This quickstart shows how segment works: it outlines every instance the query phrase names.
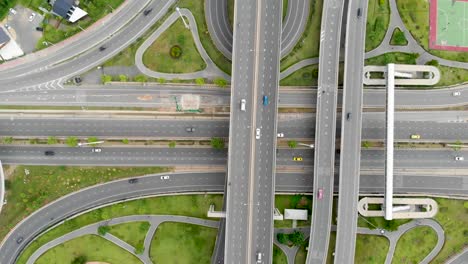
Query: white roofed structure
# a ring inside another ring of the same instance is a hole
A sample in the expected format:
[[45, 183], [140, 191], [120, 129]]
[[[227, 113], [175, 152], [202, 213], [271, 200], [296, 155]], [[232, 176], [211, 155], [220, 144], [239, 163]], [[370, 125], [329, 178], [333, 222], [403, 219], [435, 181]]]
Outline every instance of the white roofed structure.
[[308, 218], [308, 210], [304, 209], [285, 209], [284, 212], [284, 219], [289, 220], [307, 220]]

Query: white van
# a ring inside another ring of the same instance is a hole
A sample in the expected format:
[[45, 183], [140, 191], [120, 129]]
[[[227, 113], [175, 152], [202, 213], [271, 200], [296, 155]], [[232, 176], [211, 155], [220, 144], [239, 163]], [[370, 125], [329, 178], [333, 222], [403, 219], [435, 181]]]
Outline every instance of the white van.
[[246, 111], [246, 100], [245, 99], [241, 99], [241, 111]]
[[257, 252], [259, 253], [257, 253], [257, 258], [256, 262], [260, 264], [261, 262], [262, 264], [262, 253]]

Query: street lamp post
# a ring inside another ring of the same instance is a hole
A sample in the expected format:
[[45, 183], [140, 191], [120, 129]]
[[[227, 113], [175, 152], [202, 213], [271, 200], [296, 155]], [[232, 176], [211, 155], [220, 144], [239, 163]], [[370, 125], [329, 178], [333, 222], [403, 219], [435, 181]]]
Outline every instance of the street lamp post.
[[185, 20], [183, 16], [180, 11], [180, 8], [178, 7], [176, 7], [176, 10], [181, 18], [184, 24], [187, 29], [190, 29], [190, 27], [186, 21]]
[[310, 148], [314, 148], [314, 144], [310, 144], [298, 143], [298, 145], [305, 146]]

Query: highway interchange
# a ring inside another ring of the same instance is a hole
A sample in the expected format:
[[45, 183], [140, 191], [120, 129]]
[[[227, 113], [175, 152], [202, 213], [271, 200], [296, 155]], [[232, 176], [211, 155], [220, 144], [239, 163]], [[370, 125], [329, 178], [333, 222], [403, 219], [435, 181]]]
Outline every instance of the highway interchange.
[[[176, 120], [141, 118], [124, 118], [84, 111], [73, 114], [20, 114], [8, 113], [0, 116], [0, 134], [27, 137], [68, 136], [117, 138], [188, 139], [203, 139], [232, 136], [243, 129], [248, 131], [242, 140], [244, 151], [240, 156], [262, 162], [261, 168], [276, 160], [267, 175], [275, 175], [275, 164], [278, 171], [272, 182], [258, 177], [260, 170], [249, 185], [266, 186], [265, 190], [253, 191], [264, 204], [254, 210], [255, 200], [249, 200], [244, 204], [250, 204], [249, 221], [254, 221], [255, 248], [245, 255], [232, 255], [227, 263], [243, 262], [244, 257], [249, 258], [247, 262], [254, 262], [255, 253], [261, 248], [266, 263], [271, 262], [271, 229], [260, 232], [259, 227], [272, 226], [271, 212], [263, 209], [273, 207], [271, 199], [260, 199], [261, 195], [274, 194], [274, 190], [285, 192], [310, 192], [320, 187], [328, 190], [321, 204], [314, 203], [314, 225], [311, 230], [313, 254], [308, 254], [308, 263], [325, 262], [331, 214], [332, 193], [338, 191], [339, 176], [336, 170], [344, 167], [335, 161], [335, 134], [341, 131], [341, 116], [335, 113], [336, 105], [341, 105], [342, 93], [338, 92], [336, 68], [341, 23], [334, 23], [341, 15], [343, 4], [339, 1], [331, 1], [324, 5], [323, 25], [328, 24], [321, 41], [334, 43], [321, 50], [321, 60], [327, 56], [327, 63], [320, 61], [319, 89], [303, 92], [277, 88], [279, 75], [279, 57], [284, 55], [282, 46], [280, 51], [278, 34], [282, 23], [273, 23], [256, 14], [256, 9], [246, 2], [244, 15], [258, 18], [249, 26], [256, 31], [258, 25], [264, 26], [261, 32], [272, 30], [269, 34], [273, 49], [255, 58], [251, 56], [254, 49], [260, 51], [258, 44], [243, 42], [250, 37], [246, 31], [234, 32], [234, 43], [243, 49], [244, 57], [233, 57], [242, 61], [233, 68], [233, 97], [229, 97], [229, 91], [208, 87], [154, 85], [150, 87], [103, 86], [65, 86], [60, 83], [77, 74], [100, 64], [117, 53], [137, 38], [166, 12], [174, 1], [132, 1], [120, 18], [108, 21], [71, 45], [62, 47], [52, 54], [43, 54], [38, 58], [23, 58], [29, 63], [6, 69], [9, 65], [0, 67], [0, 105], [43, 105], [92, 107], [166, 107], [172, 104], [172, 97], [184, 94], [199, 94], [207, 107], [231, 105], [231, 120], [236, 119], [240, 98], [248, 98], [248, 114], [260, 120], [255, 126], [239, 119], [239, 127], [232, 126], [226, 118], [183, 118]], [[103, 147], [103, 153], [92, 153], [89, 148], [5, 146], [0, 149], [0, 159], [6, 164], [145, 166], [157, 165], [178, 166], [237, 166], [228, 161], [228, 153], [207, 148], [179, 147], [170, 150], [162, 146], [138, 147]], [[104, 203], [142, 195], [190, 191], [224, 191], [226, 179], [224, 173], [192, 173], [178, 175], [162, 185], [158, 176], [148, 178], [147, 184], [130, 186], [125, 180], [98, 187], [106, 189], [88, 196], [78, 193], [76, 202], [67, 197], [61, 206], [48, 206], [22, 224], [10, 237], [25, 236], [22, 247], [45, 228], [80, 210]], [[395, 157], [395, 192], [406, 193], [467, 195], [466, 163], [454, 161], [454, 157], [467, 151], [437, 150], [397, 150]], [[410, 141], [409, 136], [414, 133], [422, 134], [422, 141], [435, 142], [468, 141], [465, 131], [468, 119], [465, 113], [453, 111], [435, 116], [429, 112], [397, 112], [395, 136], [397, 141]], [[464, 105], [468, 97], [468, 87], [460, 86], [452, 89], [428, 91], [398, 91], [396, 95], [397, 108], [434, 108]], [[362, 150], [357, 170], [362, 174], [354, 187], [362, 192], [379, 193], [383, 192], [383, 151], [379, 149]], [[278, 132], [284, 131], [286, 138], [310, 140], [316, 139], [316, 155], [306, 149], [279, 149], [274, 156], [276, 145], [276, 121], [276, 103], [281, 107], [317, 108], [317, 114], [278, 115]], [[383, 113], [364, 112], [362, 116], [362, 140], [381, 140], [384, 132]], [[294, 43], [303, 32], [304, 19], [295, 21], [293, 13], [303, 16], [309, 12], [307, 0], [302, 5], [294, 3], [289, 9], [283, 27], [295, 28], [294, 37], [285, 37], [285, 30], [282, 35], [282, 43]], [[365, 90], [362, 97], [363, 108], [382, 107], [385, 99], [383, 90]], [[0, 263], [12, 263], [21, 249], [16, 246], [14, 240], [8, 239], [0, 246]], [[278, 102], [273, 90], [263, 92], [245, 89], [237, 95], [236, 78], [246, 83], [272, 83], [278, 95]], [[271, 70], [267, 82], [257, 80], [259, 73], [251, 73], [261, 60], [267, 60]], [[255, 127], [268, 128], [262, 130], [262, 143], [255, 157], [244, 154], [251, 151]], [[256, 113], [257, 108], [263, 111], [261, 98], [264, 93], [273, 93], [266, 113]], [[354, 254], [353, 246], [342, 252], [338, 243], [336, 261]], [[150, 19], [140, 15], [146, 7], [160, 11]], [[234, 244], [250, 247], [244, 237], [240, 236]], [[54, 149], [56, 155], [48, 158], [42, 154], [48, 149]], [[304, 156], [304, 162], [299, 163], [292, 160], [293, 156]], [[103, 43], [108, 48], [105, 53], [99, 52], [97, 48]], [[262, 151], [268, 152], [270, 147], [272, 157], [263, 159]], [[354, 14], [356, 2], [351, 1], [349, 14]], [[148, 94], [154, 95], [148, 102], [139, 98]], [[197, 128], [192, 134], [187, 134], [185, 127]], [[352, 60], [360, 60], [361, 54], [354, 53]], [[462, 91], [461, 96], [453, 97], [452, 91]], [[249, 19], [241, 19], [243, 31]], [[318, 176], [317, 171], [326, 172], [327, 178]], [[252, 65], [241, 71], [249, 60]], [[301, 173], [283, 172], [300, 169]], [[354, 235], [355, 231], [347, 229], [349, 235]], [[315, 169], [313, 184], [310, 176]], [[343, 113], [348, 111], [345, 102]], [[89, 43], [97, 43], [91, 49]], [[351, 142], [356, 145], [357, 136]], [[236, 200], [240, 206], [243, 199]], [[247, 160], [239, 159], [243, 165]], [[362, 42], [356, 46], [362, 48]]]

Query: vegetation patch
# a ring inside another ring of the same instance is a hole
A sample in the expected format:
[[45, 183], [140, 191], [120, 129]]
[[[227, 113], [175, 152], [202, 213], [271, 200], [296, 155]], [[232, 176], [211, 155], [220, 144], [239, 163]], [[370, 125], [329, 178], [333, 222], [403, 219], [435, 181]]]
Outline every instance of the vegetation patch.
[[303, 246], [299, 247], [299, 249], [296, 254], [294, 262], [296, 264], [304, 264], [306, 263], [307, 253], [306, 247], [308, 247], [309, 243], [309, 242], [307, 239]]
[[284, 253], [278, 246], [274, 245], [273, 246], [273, 263], [276, 264], [288, 264], [286, 255]]
[[179, 195], [175, 196], [165, 196], [136, 200], [112, 205], [98, 209], [69, 220], [49, 231], [41, 235], [24, 250], [16, 264], [25, 264], [28, 258], [40, 247], [46, 243], [77, 229], [84, 226], [106, 220], [123, 216], [151, 214], [180, 215], [202, 218], [207, 218], [206, 213], [211, 203], [217, 208], [222, 208], [223, 199], [222, 195]]
[[149, 222], [143, 221], [145, 222], [135, 222], [125, 223], [109, 226], [109, 233], [128, 243], [130, 245], [136, 248], [144, 245], [144, 241], [147, 233], [150, 227], [151, 226]]
[[427, 51], [432, 54], [436, 56], [450, 60], [465, 62], [468, 62], [468, 52], [460, 52], [437, 50], [429, 49], [429, 1], [409, 0], [399, 0], [396, 1], [399, 13], [406, 27], [418, 43], [420, 45]]
[[49, 250], [37, 259], [35, 264], [68, 263], [80, 263], [79, 260], [100, 261], [108, 263], [115, 263], [138, 264], [142, 263], [138, 258], [111, 242], [105, 239], [95, 235], [86, 235], [71, 240], [61, 244]]
[[430, 253], [437, 243], [437, 235], [435, 231], [430, 227], [426, 226], [420, 226], [412, 229], [403, 234], [398, 241], [392, 261], [392, 263], [419, 263]]
[[191, 32], [186, 28], [181, 20], [177, 20], [164, 32], [155, 41], [143, 54], [143, 62], [145, 66], [154, 71], [168, 73], [187, 73], [199, 71], [206, 68], [206, 64], [200, 56], [193, 40]]
[[319, 56], [320, 32], [323, 1], [324, 0], [315, 0], [310, 2], [310, 11], [305, 31], [291, 52], [282, 59], [280, 67], [282, 71], [292, 65], [304, 59], [317, 57]]
[[354, 263], [370, 264], [379, 263], [384, 263], [386, 258], [387, 253], [389, 248], [389, 242], [387, 238], [382, 236], [357, 234], [356, 241], [356, 249]]
[[8, 232], [19, 222], [24, 218], [45, 205], [67, 194], [81, 189], [86, 187], [120, 178], [165, 172], [171, 169], [163, 167], [120, 167], [116, 168], [112, 167], [78, 167], [56, 166], [16, 166], [8, 177], [7, 184], [6, 198], [8, 202], [4, 205], [0, 215], [0, 238], [3, 239]]
[[[295, 195], [275, 195], [275, 207], [278, 208], [281, 213], [284, 213], [284, 209], [304, 209], [308, 210], [308, 221], [303, 221], [297, 220], [297, 226], [310, 226], [311, 215], [312, 213], [312, 196], [308, 195], [302, 195], [299, 194]], [[274, 227], [277, 228], [292, 227], [292, 220], [285, 220], [281, 221], [274, 221]]]
[[313, 64], [315, 65], [310, 65], [300, 69], [294, 72], [290, 75], [280, 81], [280, 85], [283, 86], [316, 86], [318, 81], [318, 64]]
[[366, 29], [366, 33], [365, 50], [366, 52], [374, 49], [378, 47], [382, 42], [388, 29], [390, 18], [390, 9], [388, 0], [376, 0], [374, 1], [369, 1], [368, 4], [367, 22]]
[[409, 43], [408, 42], [405, 36], [405, 33], [398, 28], [395, 28], [395, 29], [392, 34], [392, 39], [391, 37], [390, 44], [393, 45], [405, 46]]
[[215, 243], [217, 232], [218, 229], [183, 223], [165, 222], [158, 226], [150, 248], [150, 257], [154, 263], [175, 263], [210, 263], [211, 258]]

